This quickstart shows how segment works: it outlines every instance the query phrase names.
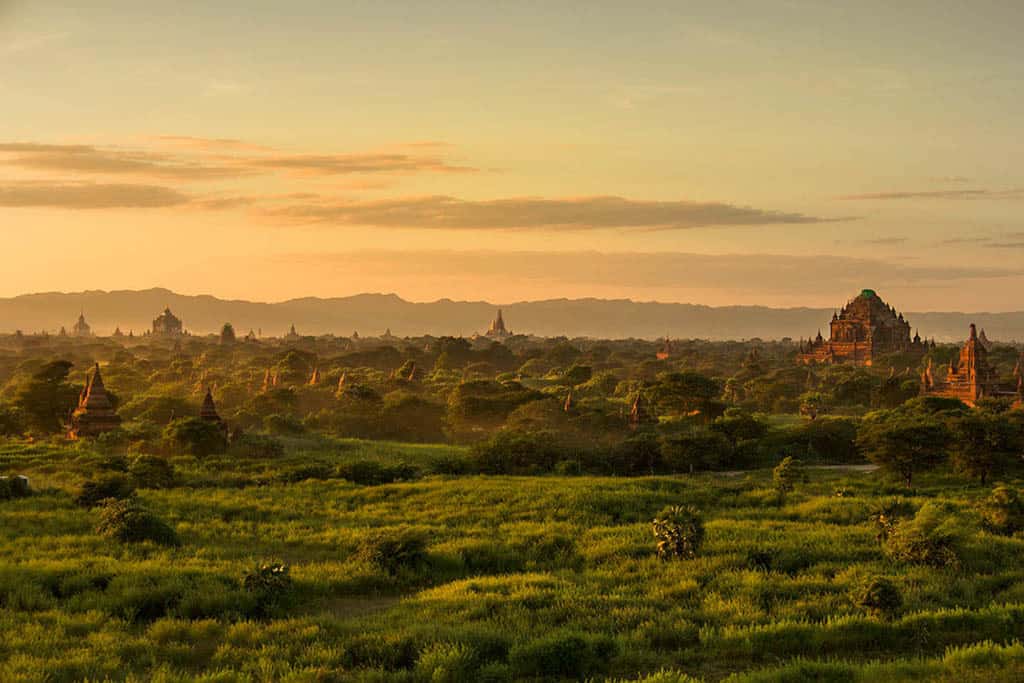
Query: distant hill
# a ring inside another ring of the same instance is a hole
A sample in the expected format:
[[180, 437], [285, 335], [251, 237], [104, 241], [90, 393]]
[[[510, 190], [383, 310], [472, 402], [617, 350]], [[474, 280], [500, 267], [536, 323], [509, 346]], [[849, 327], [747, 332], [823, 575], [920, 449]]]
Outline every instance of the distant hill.
[[[118, 325], [124, 332], [149, 330], [153, 318], [168, 305], [194, 334], [216, 333], [225, 322], [231, 322], [241, 336], [250, 329], [261, 330], [264, 336], [281, 336], [294, 323], [300, 334], [377, 335], [389, 327], [395, 335], [469, 335], [486, 329], [498, 306], [487, 302], [457, 302], [446, 299], [428, 303], [410, 303], [393, 294], [366, 294], [332, 299], [302, 298], [273, 304], [221, 299], [210, 296], [184, 296], [162, 288], [139, 291], [89, 291], [78, 293], [43, 293], [0, 299], [0, 332], [70, 329], [81, 310], [98, 335], [109, 335]], [[806, 337], [820, 330], [827, 336], [832, 309], [795, 308], [779, 309], [756, 306], [707, 307], [702, 305], [593, 299], [556, 299], [502, 305], [506, 322], [513, 332], [550, 336], [614, 338], [655, 338], [667, 335], [676, 338], [732, 339]], [[945, 341], [963, 340], [970, 322], [976, 322], [992, 340], [1024, 340], [1024, 313], [906, 312], [907, 319], [925, 337]]]

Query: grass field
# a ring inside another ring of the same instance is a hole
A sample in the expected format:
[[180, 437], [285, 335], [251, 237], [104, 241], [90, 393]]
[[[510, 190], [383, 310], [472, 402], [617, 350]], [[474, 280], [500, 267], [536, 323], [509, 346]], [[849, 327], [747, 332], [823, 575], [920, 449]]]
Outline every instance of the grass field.
[[[96, 535], [97, 512], [74, 505], [73, 490], [102, 463], [102, 457], [82, 448], [12, 443], [0, 447], [0, 470], [31, 475], [36, 496], [0, 502], [4, 562], [0, 566], [0, 680], [418, 681], [592, 680], [705, 681], [894, 680], [1024, 680], [1024, 563], [1024, 539], [971, 532], [958, 569], [899, 564], [882, 555], [869, 515], [876, 506], [899, 495], [912, 507], [940, 499], [970, 518], [975, 502], [989, 491], [939, 474], [921, 478], [912, 492], [893, 485], [879, 473], [818, 471], [780, 504], [769, 473], [625, 479], [589, 477], [432, 477], [381, 486], [361, 486], [333, 478], [289, 482], [273, 476], [309, 459], [336, 464], [372, 459], [391, 464], [461, 456], [450, 447], [296, 440], [280, 461], [176, 458], [179, 486], [138, 491], [139, 500], [176, 530], [181, 545], [123, 544]], [[706, 541], [696, 560], [664, 562], [656, 558], [649, 520], [668, 504], [693, 504], [705, 515]], [[294, 587], [283, 603], [263, 604], [241, 585], [245, 574], [265, 560], [290, 564]], [[902, 608], [888, 617], [868, 615], [852, 598], [863, 581], [877, 575], [890, 578], [902, 593]], [[424, 538], [425, 556], [399, 567], [382, 567], [361, 551], [373, 538]]]

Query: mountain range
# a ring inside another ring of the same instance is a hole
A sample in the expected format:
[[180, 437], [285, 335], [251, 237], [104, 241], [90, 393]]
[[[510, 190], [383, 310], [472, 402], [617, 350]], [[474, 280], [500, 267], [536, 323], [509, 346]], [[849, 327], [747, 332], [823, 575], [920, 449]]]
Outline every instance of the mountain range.
[[[88, 291], [76, 293], [40, 293], [0, 299], [0, 332], [57, 332], [62, 326], [69, 330], [82, 312], [97, 335], [108, 335], [117, 327], [140, 334], [165, 307], [169, 307], [193, 334], [217, 333], [225, 322], [231, 322], [240, 336], [253, 329], [263, 336], [282, 336], [293, 323], [299, 333], [374, 336], [388, 329], [398, 336], [435, 335], [469, 335], [486, 330], [499, 306], [493, 303], [443, 300], [425, 303], [408, 302], [393, 294], [366, 294], [337, 298], [303, 298], [274, 303], [226, 300], [207, 295], [189, 296], [158, 288], [136, 291]], [[507, 325], [512, 332], [545, 336], [612, 338], [652, 338], [751, 339], [807, 338], [821, 330], [826, 337], [833, 309], [748, 306], [713, 307], [694, 304], [646, 302], [584, 298], [522, 302], [500, 305]], [[964, 339], [971, 321], [986, 331], [988, 338], [1001, 341], [1024, 340], [1024, 311], [1003, 313], [909, 312], [903, 313], [922, 337], [954, 342]]]

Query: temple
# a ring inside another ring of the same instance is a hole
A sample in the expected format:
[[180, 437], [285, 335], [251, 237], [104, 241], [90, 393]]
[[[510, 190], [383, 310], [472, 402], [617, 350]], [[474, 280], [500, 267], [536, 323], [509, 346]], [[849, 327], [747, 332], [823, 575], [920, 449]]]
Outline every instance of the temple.
[[183, 328], [182, 321], [174, 315], [168, 307], [153, 321], [152, 332], [153, 336], [166, 337], [180, 337], [183, 333]]
[[830, 326], [830, 338], [826, 341], [819, 330], [816, 338], [805, 343], [801, 340], [798, 361], [804, 363], [850, 363], [869, 367], [877, 357], [899, 352], [913, 352], [924, 354], [929, 346], [916, 334], [911, 339], [910, 324], [893, 307], [885, 303], [873, 290], [865, 289], [854, 299], [846, 304], [841, 311], [834, 313]]
[[85, 338], [93, 336], [91, 326], [87, 323], [83, 311], [72, 329], [72, 336]]
[[219, 428], [226, 437], [228, 430], [227, 425], [219, 415], [212, 394], [212, 389], [208, 388], [203, 403], [201, 407], [199, 416], [201, 420], [214, 424]]
[[958, 399], [972, 408], [980, 398], [993, 397], [998, 393], [996, 373], [988, 362], [986, 348], [978, 336], [976, 326], [971, 324], [969, 330], [969, 336], [961, 350], [958, 358], [951, 359], [945, 377], [936, 378], [931, 360], [921, 376], [921, 394], [927, 396], [935, 396]]
[[121, 423], [121, 419], [117, 414], [103, 383], [98, 362], [92, 374], [88, 379], [85, 387], [79, 397], [78, 407], [73, 411], [71, 418], [71, 427], [68, 437], [73, 440], [88, 437], [94, 437], [106, 432], [118, 429]]
[[507, 331], [503, 318], [501, 309], [498, 309], [496, 317], [492, 322], [485, 335], [486, 337], [497, 338], [505, 338], [511, 336], [511, 332]]

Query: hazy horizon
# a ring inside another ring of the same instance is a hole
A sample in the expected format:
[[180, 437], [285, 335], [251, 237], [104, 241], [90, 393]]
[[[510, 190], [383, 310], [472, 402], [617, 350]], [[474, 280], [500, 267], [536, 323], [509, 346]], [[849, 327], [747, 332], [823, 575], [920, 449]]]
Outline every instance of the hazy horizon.
[[862, 287], [874, 287], [903, 310], [1020, 310], [1024, 185], [1016, 168], [1024, 143], [1018, 134], [1024, 106], [1018, 66], [1024, 51], [1016, 35], [1024, 8], [987, 2], [985, 12], [953, 2], [859, 3], [667, 3], [525, 3], [498, 8], [461, 1], [428, 8], [416, 3], [248, 3], [243, 12], [219, 4], [158, 7], [110, 0], [80, 10], [47, 3], [0, 0], [0, 76], [6, 113], [0, 128], [0, 225], [8, 234], [0, 296], [36, 291], [163, 287], [265, 301], [385, 290], [410, 300], [473, 299], [504, 301], [589, 297], [728, 305], [836, 307]]

